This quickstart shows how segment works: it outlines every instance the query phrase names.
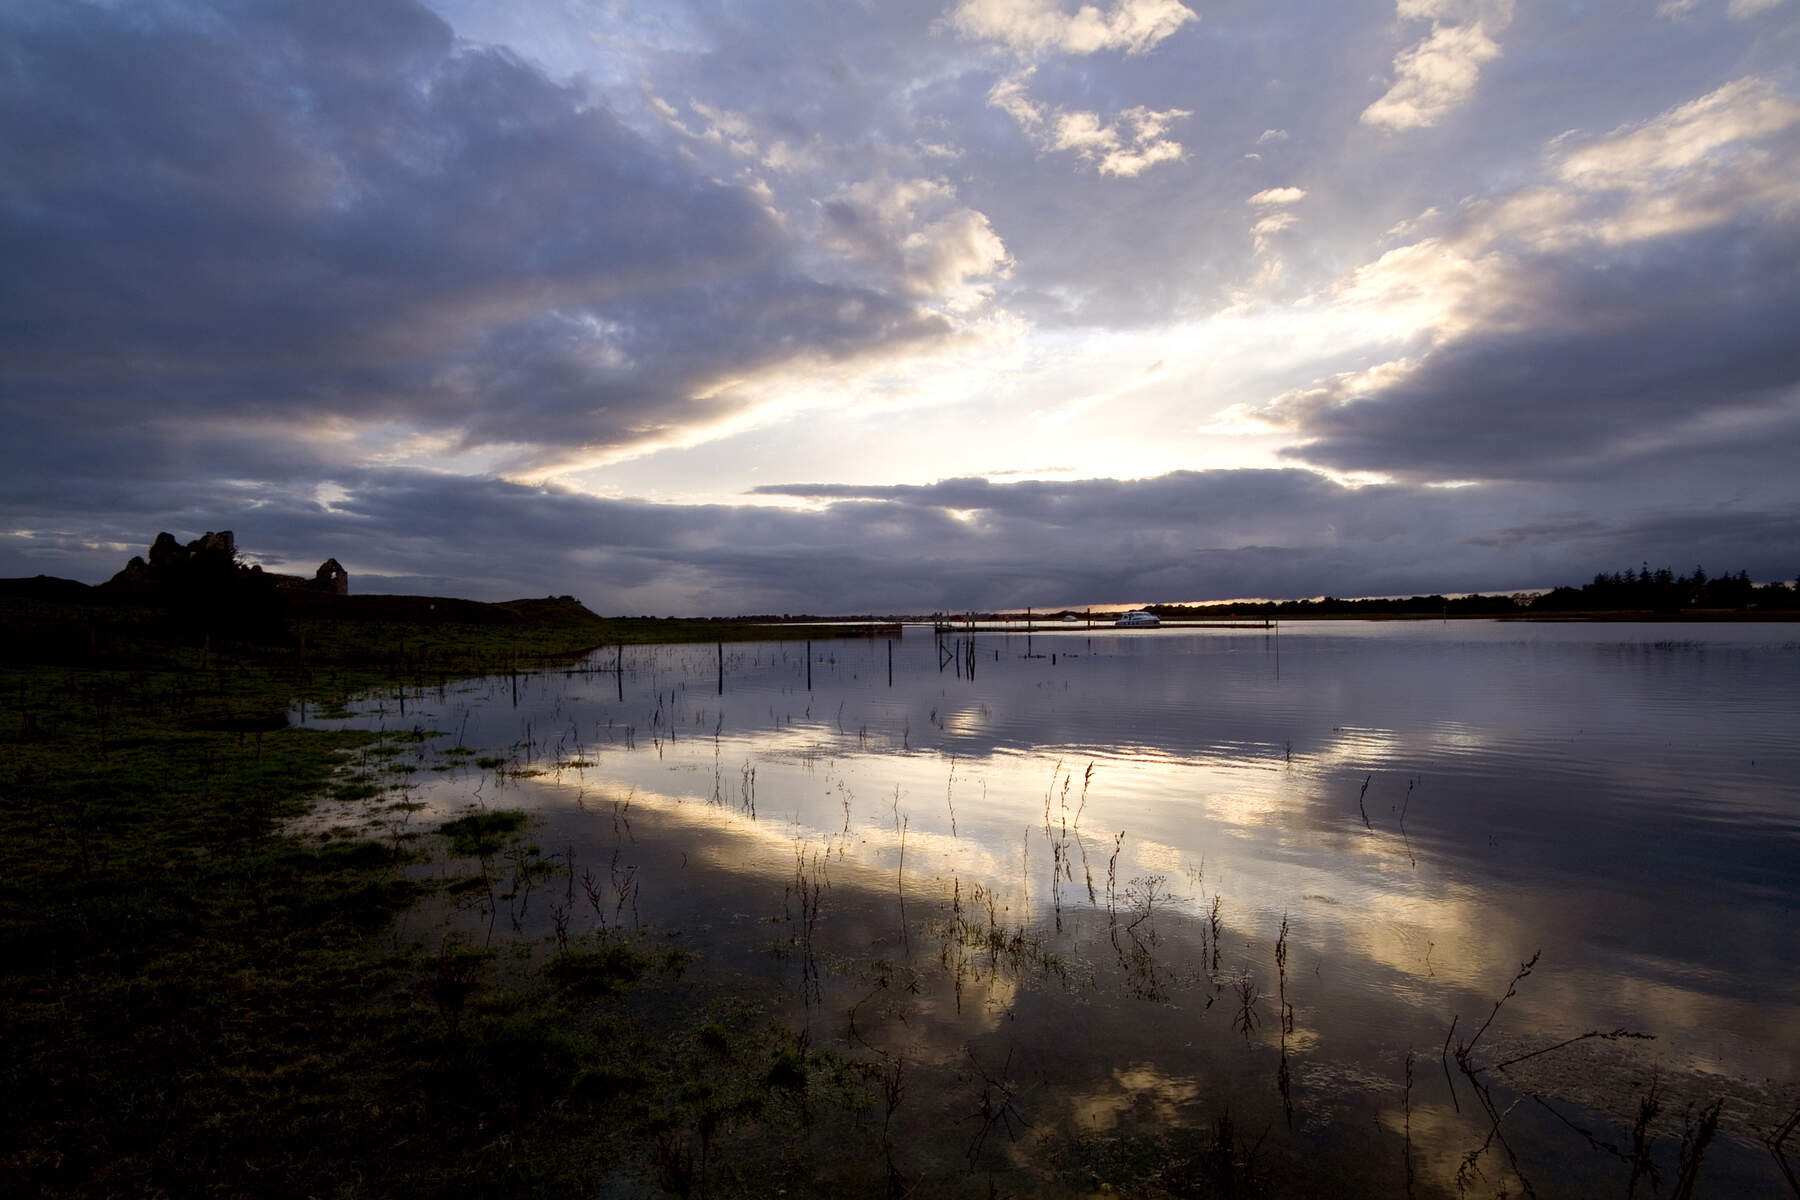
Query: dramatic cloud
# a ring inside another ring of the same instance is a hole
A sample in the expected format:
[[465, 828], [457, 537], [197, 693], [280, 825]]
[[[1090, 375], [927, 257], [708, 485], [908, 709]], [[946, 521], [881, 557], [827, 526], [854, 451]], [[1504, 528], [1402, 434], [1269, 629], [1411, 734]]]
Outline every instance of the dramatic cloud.
[[1763, 80], [1744, 78], [1647, 121], [1597, 138], [1559, 137], [1550, 152], [1554, 181], [1465, 208], [1454, 231], [1397, 247], [1354, 273], [1338, 290], [1337, 300], [1424, 338], [1420, 354], [1287, 393], [1262, 414], [1310, 439], [1285, 454], [1337, 470], [1419, 479], [1588, 478], [1597, 473], [1634, 471], [1672, 447], [1737, 441], [1746, 450], [1790, 442], [1800, 403], [1800, 344], [1790, 335], [1800, 284], [1790, 265], [1800, 251], [1800, 174], [1794, 153], [1800, 106]]
[[954, 192], [944, 180], [881, 180], [862, 181], [841, 189], [823, 205], [827, 242], [848, 256], [877, 262], [906, 292], [923, 298], [942, 297], [952, 309], [970, 309], [990, 291], [970, 281], [1005, 273], [1011, 263], [1005, 247], [985, 215], [956, 204]]
[[[1761, 437], [1779, 436], [1790, 452], [1800, 407], [1800, 351], [1787, 320], [1800, 304], [1800, 286], [1786, 269], [1747, 261], [1723, 272], [1696, 273], [1694, 257], [1740, 249], [1736, 244], [1685, 245], [1680, 253], [1596, 274], [1539, 261], [1523, 265], [1521, 285], [1542, 306], [1529, 326], [1466, 333], [1409, 365], [1291, 395], [1283, 406], [1310, 441], [1289, 451], [1295, 458], [1345, 471], [1370, 471], [1421, 479], [1543, 478], [1570, 481], [1644, 469], [1644, 460], [1685, 446], [1693, 451], [1716, 436], [1752, 444]], [[1762, 247], [1777, 262], [1800, 253], [1800, 237], [1785, 237]]]
[[1161, 0], [947, 0], [939, 6], [673, 2], [646, 7], [468, 0], [17, 0], [0, 11], [0, 571], [106, 577], [164, 527], [184, 537], [225, 526], [273, 566], [346, 561], [359, 586], [490, 596], [571, 591], [607, 611], [855, 610], [1541, 586], [1648, 559], [1793, 576], [1800, 444], [1800, 98], [1790, 64], [1800, 9], [1770, 0], [1707, 0], [1565, 13], [1498, 0], [1205, 8]]
[[795, 244], [751, 190], [718, 183], [657, 149], [583, 94], [502, 53], [458, 46], [443, 22], [404, 0], [359, 4], [246, 5], [193, 25], [79, 8], [16, 29], [13, 70], [0, 83], [0, 174], [20, 183], [3, 194], [0, 358], [12, 402], [113, 410], [130, 394], [134, 420], [268, 422], [272, 431], [300, 410], [394, 446], [421, 437], [440, 452], [489, 454], [518, 466], [676, 442], [741, 414], [728, 382], [786, 365], [868, 359], [946, 339], [953, 330], [930, 306], [968, 307], [971, 276], [1001, 267], [1005, 251], [982, 216], [961, 209], [910, 233], [889, 274], [835, 282], [801, 270]]
[[1784, 193], [1775, 199], [1800, 199], [1795, 189], [1800, 173], [1765, 160], [1746, 162], [1750, 143], [1764, 142], [1800, 124], [1800, 103], [1780, 93], [1771, 81], [1752, 77], [1740, 79], [1636, 127], [1619, 130], [1610, 136], [1574, 146], [1558, 158], [1558, 177], [1584, 190], [1618, 189], [1636, 193], [1671, 192], [1679, 185], [1690, 188], [1705, 179], [1733, 174], [1733, 184]]
[[[1410, 593], [1439, 590], [1447, 572], [1474, 589], [1528, 586], [1535, 575], [1577, 580], [1596, 563], [1685, 562], [1697, 544], [1756, 573], [1781, 577], [1800, 550], [1800, 506], [1746, 506], [1701, 513], [1590, 504], [1579, 516], [1545, 504], [1535, 489], [1420, 491], [1402, 487], [1345, 488], [1304, 470], [1180, 473], [1151, 480], [994, 484], [971, 478], [916, 486], [776, 485], [762, 491], [823, 503], [815, 512], [723, 505], [675, 506], [598, 499], [564, 491], [413, 472], [376, 472], [349, 479], [326, 500], [296, 491], [285, 503], [238, 512], [238, 542], [270, 567], [309, 570], [328, 552], [347, 565], [355, 589], [489, 597], [573, 593], [602, 612], [888, 611], [1221, 599], [1243, 596]], [[144, 548], [135, 527], [128, 519], [93, 524], [89, 533], [0, 537], [0, 552], [75, 574], [104, 575]], [[198, 512], [231, 499], [195, 486], [184, 499]], [[196, 536], [203, 525], [175, 525], [177, 536]]]

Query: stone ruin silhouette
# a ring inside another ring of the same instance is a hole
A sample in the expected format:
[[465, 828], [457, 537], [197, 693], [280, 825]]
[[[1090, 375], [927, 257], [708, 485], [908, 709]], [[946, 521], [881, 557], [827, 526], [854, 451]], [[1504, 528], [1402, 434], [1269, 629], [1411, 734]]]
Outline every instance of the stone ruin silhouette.
[[168, 531], [160, 532], [150, 547], [147, 557], [135, 556], [103, 586], [115, 592], [139, 596], [153, 596], [165, 592], [251, 583], [270, 585], [279, 590], [297, 589], [335, 595], [349, 595], [349, 575], [335, 557], [326, 559], [311, 578], [265, 571], [259, 566], [239, 563], [233, 531], [210, 531], [183, 546]]

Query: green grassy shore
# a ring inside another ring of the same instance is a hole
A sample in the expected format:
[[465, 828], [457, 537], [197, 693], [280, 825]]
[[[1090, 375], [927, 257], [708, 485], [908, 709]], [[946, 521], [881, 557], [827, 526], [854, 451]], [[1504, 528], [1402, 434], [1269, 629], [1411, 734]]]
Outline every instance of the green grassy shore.
[[870, 1080], [719, 994], [683, 985], [688, 951], [656, 934], [584, 935], [544, 961], [457, 943], [405, 944], [394, 935], [395, 917], [435, 888], [404, 869], [431, 845], [474, 864], [490, 838], [536, 854], [523, 820], [495, 813], [488, 826], [385, 840], [286, 836], [281, 829], [324, 796], [379, 792], [383, 766], [423, 733], [330, 732], [286, 726], [279, 716], [300, 700], [328, 711], [372, 690], [540, 667], [619, 643], [778, 637], [773, 630], [709, 622], [603, 621], [567, 598], [491, 605], [378, 596], [295, 609], [250, 635], [209, 630], [152, 607], [110, 603], [37, 585], [0, 596], [0, 1025], [4, 1025], [0, 1194], [23, 1196], [203, 1196], [582, 1195], [624, 1177], [650, 1193], [733, 1192], [731, 1170], [703, 1160], [727, 1129], [780, 1156], [819, 1109], [855, 1114], [870, 1104]]

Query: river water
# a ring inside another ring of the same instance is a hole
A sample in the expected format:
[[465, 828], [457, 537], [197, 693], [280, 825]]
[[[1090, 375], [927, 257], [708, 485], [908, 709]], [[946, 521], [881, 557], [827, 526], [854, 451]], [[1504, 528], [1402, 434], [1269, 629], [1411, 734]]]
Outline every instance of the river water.
[[1703, 1161], [1701, 1194], [1788, 1194], [1776, 1157], [1758, 1140], [1800, 1104], [1800, 630], [1793, 626], [1412, 621], [1158, 630], [907, 631], [900, 638], [603, 649], [578, 668], [366, 700], [343, 725], [433, 729], [403, 788], [355, 817], [369, 828], [421, 828], [484, 807], [532, 811], [531, 839], [559, 866], [503, 909], [415, 917], [421, 937], [431, 922], [546, 937], [553, 926], [679, 929], [714, 980], [750, 986], [815, 1044], [911, 1066], [906, 1173], [929, 1192], [1066, 1191], [1144, 1184], [1180, 1143], [1217, 1147], [1229, 1111], [1241, 1160], [1274, 1192], [1624, 1194], [1633, 1171], [1634, 1122], [1653, 1083], [1661, 1110], [1639, 1134], [1666, 1187], [1679, 1168], [1681, 1134], [1720, 1101], [1719, 1134]]

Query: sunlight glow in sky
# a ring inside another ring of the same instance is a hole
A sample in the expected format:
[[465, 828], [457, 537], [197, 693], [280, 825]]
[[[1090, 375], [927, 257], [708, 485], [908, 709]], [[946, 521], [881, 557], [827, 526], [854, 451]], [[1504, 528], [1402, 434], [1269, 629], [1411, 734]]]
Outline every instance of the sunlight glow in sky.
[[1800, 557], [1800, 6], [1790, 0], [1651, 0], [1624, 6], [1477, 0], [1093, 0], [944, 0], [883, 5], [599, 0], [155, 0], [130, 6], [26, 0], [0, 13], [11, 69], [0, 78], [1, 363], [5, 524], [0, 573], [104, 578], [121, 565], [109, 547], [232, 527], [246, 553], [283, 568], [339, 557], [359, 589], [504, 596], [572, 591], [603, 611], [893, 610], [1552, 586], [1645, 560], [1791, 579]]

